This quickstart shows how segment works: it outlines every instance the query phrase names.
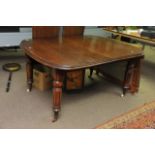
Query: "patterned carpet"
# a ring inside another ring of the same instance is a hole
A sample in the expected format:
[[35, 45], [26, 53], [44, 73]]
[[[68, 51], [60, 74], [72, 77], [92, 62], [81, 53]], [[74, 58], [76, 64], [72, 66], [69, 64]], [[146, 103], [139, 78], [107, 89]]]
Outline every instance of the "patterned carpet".
[[126, 113], [112, 119], [104, 123], [103, 124], [96, 127], [98, 129], [151, 129], [155, 128], [155, 101], [153, 102], [144, 104], [144, 105]]

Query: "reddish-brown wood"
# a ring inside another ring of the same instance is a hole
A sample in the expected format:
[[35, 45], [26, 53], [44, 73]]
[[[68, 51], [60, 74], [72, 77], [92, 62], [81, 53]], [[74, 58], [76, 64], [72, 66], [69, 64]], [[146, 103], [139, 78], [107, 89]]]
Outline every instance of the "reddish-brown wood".
[[[75, 71], [70, 71], [66, 73], [65, 84], [65, 89], [68, 90], [75, 90], [82, 89], [84, 86], [84, 82], [85, 70], [77, 70]], [[69, 36], [82, 36], [84, 32], [84, 26], [64, 26], [63, 29], [63, 35], [64, 37]]]
[[77, 35], [83, 35], [84, 31], [84, 26], [64, 26], [63, 29], [64, 27], [63, 35], [66, 36], [77, 36], [75, 35], [79, 36]]
[[48, 38], [53, 38], [58, 37], [59, 33], [59, 26], [33, 26], [32, 29], [32, 38], [34, 39], [38, 39], [45, 38], [43, 39]]
[[78, 90], [83, 88], [84, 87], [84, 83], [85, 69], [81, 69], [81, 70], [70, 71], [66, 72], [65, 76], [65, 80], [64, 82], [66, 91], [67, 90]]
[[125, 94], [128, 89], [131, 93], [135, 93], [138, 92], [140, 79], [140, 73], [141, 63], [141, 59], [134, 59], [129, 61], [128, 62], [124, 78], [123, 87], [123, 95]]
[[[32, 29], [32, 37], [33, 39], [50, 38], [57, 37], [59, 36], [60, 26], [33, 26]], [[62, 35], [65, 36], [70, 36], [83, 35], [84, 31], [84, 26], [63, 26], [63, 31]]]
[[126, 92], [128, 89], [129, 91], [131, 87], [133, 82], [132, 82], [134, 71], [135, 63], [134, 65], [134, 60], [130, 61], [128, 61], [126, 68], [124, 79], [123, 84], [123, 94], [124, 96]]
[[63, 83], [64, 73], [63, 71], [54, 69], [52, 72], [53, 84], [53, 105], [54, 117], [53, 122], [55, 122], [57, 120], [59, 111], [60, 111], [61, 105], [60, 107], [62, 93], [62, 89]]
[[133, 74], [131, 82], [132, 81], [130, 88], [130, 92], [132, 93], [134, 93], [138, 92], [140, 81], [140, 77], [141, 65], [141, 61], [143, 60], [140, 59], [135, 60], [133, 63], [134, 63]]
[[21, 43], [21, 47], [29, 57], [40, 63], [50, 67], [54, 69], [52, 76], [54, 80], [53, 85], [53, 99], [54, 117], [54, 121], [57, 119], [61, 104], [62, 85], [62, 81], [64, 77], [64, 73], [68, 71], [78, 70], [92, 67], [101, 66], [105, 64], [122, 61], [127, 61], [136, 62], [137, 64], [134, 71], [134, 75], [132, 76], [131, 80], [135, 80], [133, 81], [131, 86], [132, 86], [131, 90], [137, 89], [138, 85], [137, 83], [140, 75], [139, 68], [139, 63], [140, 59], [142, 59], [144, 55], [140, 49], [129, 45], [125, 43], [121, 43], [114, 40], [106, 39], [101, 37], [73, 36], [75, 37], [69, 36], [71, 37], [64, 37], [61, 43], [58, 39], [35, 39], [31, 41], [24, 41]]
[[138, 57], [143, 57], [143, 53], [142, 53], [141, 49], [132, 46], [125, 43], [120, 43], [114, 40], [112, 40], [100, 37], [81, 36], [73, 37], [69, 36], [71, 37], [64, 37], [63, 42], [59, 42], [59, 40], [55, 39], [39, 39], [31, 41], [22, 41], [21, 46], [25, 51], [28, 55], [37, 61], [46, 65], [50, 67], [65, 70], [73, 70], [87, 68], [95, 66], [102, 65], [108, 63], [113, 62], [130, 59]]
[[[64, 36], [74, 36], [83, 35], [84, 30], [84, 26], [63, 26], [63, 30], [62, 37], [59, 36], [59, 34], [60, 26], [33, 26], [32, 31], [33, 40], [34, 39], [56, 38], [60, 37], [59, 40], [63, 39]], [[71, 72], [67, 73], [69, 74], [65, 74], [69, 77], [64, 79], [66, 79], [65, 84], [66, 84], [65, 86], [66, 90], [81, 89], [82, 89], [84, 81], [84, 79], [83, 81], [84, 72], [82, 72], [83, 74], [79, 74], [81, 73], [81, 71], [75, 71]], [[74, 88], [71, 84], [70, 80], [67, 80], [73, 76], [75, 76], [76, 73], [76, 78], [78, 75], [78, 78], [74, 79], [73, 79], [74, 81], [74, 85], [75, 83]]]

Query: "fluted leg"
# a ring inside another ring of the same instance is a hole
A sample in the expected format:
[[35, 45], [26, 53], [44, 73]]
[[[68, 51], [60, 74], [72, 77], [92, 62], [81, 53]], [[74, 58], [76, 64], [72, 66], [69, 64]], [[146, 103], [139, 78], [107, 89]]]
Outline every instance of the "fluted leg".
[[53, 70], [52, 74], [53, 80], [53, 107], [54, 117], [53, 122], [54, 122], [58, 119], [60, 110], [61, 108], [61, 102], [62, 92], [63, 80], [64, 76], [64, 72], [59, 70]]

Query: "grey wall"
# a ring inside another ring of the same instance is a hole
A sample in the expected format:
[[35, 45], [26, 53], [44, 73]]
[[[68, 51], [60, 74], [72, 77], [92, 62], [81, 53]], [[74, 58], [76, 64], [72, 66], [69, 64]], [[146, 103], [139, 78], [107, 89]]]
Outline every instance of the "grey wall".
[[33, 38], [32, 37], [32, 29], [30, 28], [20, 28], [20, 32], [8, 32], [0, 33], [0, 47], [8, 47], [15, 46], [19, 46], [22, 40], [27, 39]]
[[103, 28], [97, 28], [97, 26], [86, 26], [85, 28], [84, 35], [89, 35], [98, 36], [105, 37], [109, 37], [112, 35], [109, 33], [104, 31]]

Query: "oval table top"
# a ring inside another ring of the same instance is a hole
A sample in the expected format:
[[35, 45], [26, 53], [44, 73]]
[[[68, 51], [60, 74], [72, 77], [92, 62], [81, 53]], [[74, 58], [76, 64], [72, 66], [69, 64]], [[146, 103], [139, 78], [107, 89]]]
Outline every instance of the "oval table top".
[[93, 36], [75, 36], [71, 37], [65, 37], [61, 40], [56, 38], [52, 39], [36, 39], [27, 41], [23, 41], [21, 44], [21, 48], [25, 51], [26, 54], [35, 60], [49, 67], [56, 68], [54, 69], [68, 70], [72, 70], [84, 68], [87, 68], [100, 65], [107, 63], [129, 59], [135, 58], [138, 57], [142, 57], [144, 56], [142, 50], [126, 43], [121, 42], [116, 40]]

